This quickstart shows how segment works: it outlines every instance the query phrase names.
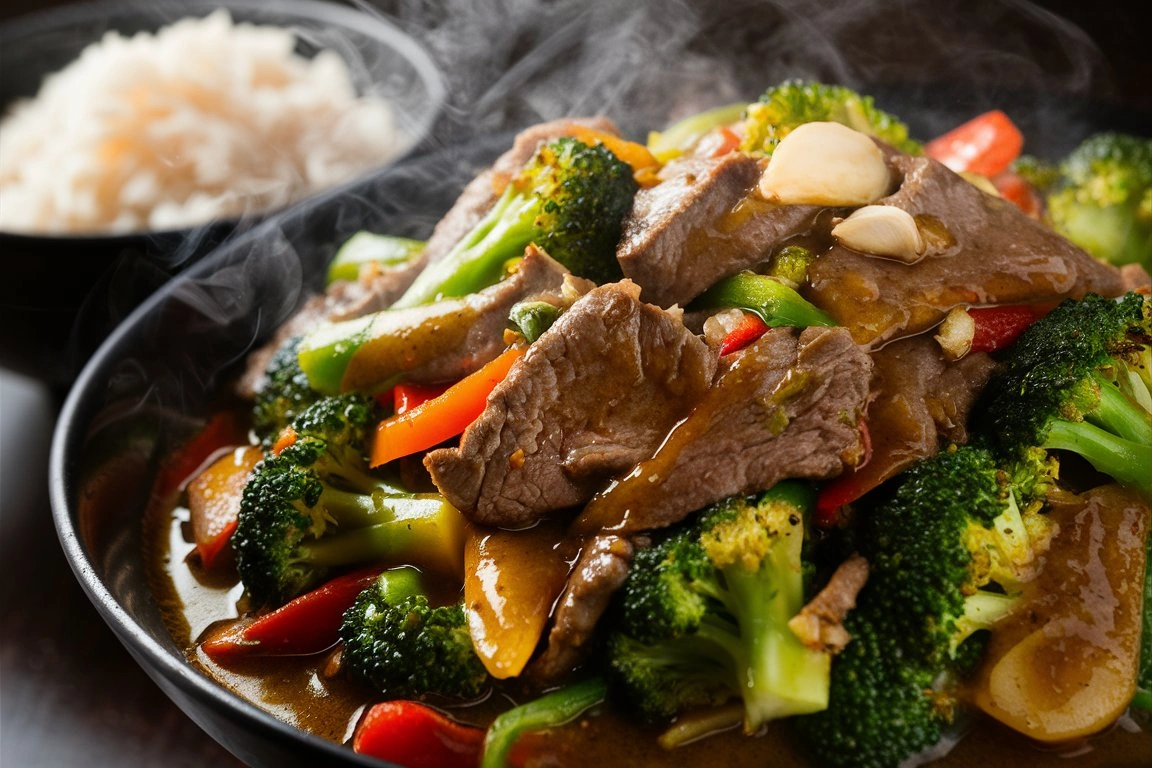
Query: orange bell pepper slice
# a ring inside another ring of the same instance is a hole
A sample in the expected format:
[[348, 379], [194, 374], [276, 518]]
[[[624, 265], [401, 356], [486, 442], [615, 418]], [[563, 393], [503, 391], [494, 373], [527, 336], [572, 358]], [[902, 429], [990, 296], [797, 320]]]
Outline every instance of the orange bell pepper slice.
[[241, 497], [251, 472], [264, 455], [258, 447], [249, 445], [234, 450], [218, 459], [191, 481], [187, 487], [191, 523], [199, 557], [205, 570], [210, 570], [215, 560], [228, 542], [237, 525]]
[[618, 159], [632, 167], [634, 174], [638, 176], [651, 169], [656, 169], [660, 168], [660, 163], [647, 147], [642, 144], [629, 141], [605, 132], [583, 127], [577, 127], [571, 130], [572, 137], [590, 145], [601, 144], [614, 154]]
[[370, 466], [377, 467], [399, 458], [429, 449], [463, 432], [484, 410], [489, 394], [507, 375], [514, 363], [524, 355], [525, 349], [513, 347], [509, 349], [477, 371], [448, 388], [444, 393], [401, 414], [382, 421], [377, 428], [372, 446]]

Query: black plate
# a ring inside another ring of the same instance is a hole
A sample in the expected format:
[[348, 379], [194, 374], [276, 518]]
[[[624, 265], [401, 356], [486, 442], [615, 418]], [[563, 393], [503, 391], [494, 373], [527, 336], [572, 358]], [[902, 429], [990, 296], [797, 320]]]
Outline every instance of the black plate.
[[245, 354], [298, 306], [310, 289], [318, 289], [335, 246], [360, 228], [425, 238], [465, 182], [509, 144], [509, 137], [498, 137], [408, 160], [349, 189], [319, 198], [315, 204], [267, 220], [179, 276], [142, 305], [104, 344], [85, 369], [65, 403], [54, 436], [50, 467], [52, 509], [62, 545], [78, 579], [108, 624], [156, 683], [199, 725], [248, 764], [256, 766], [379, 765], [334, 744], [291, 727], [227, 691], [193, 669], [169, 636], [149, 590], [140, 543], [140, 521], [157, 462], [166, 450], [201, 424], [211, 401]]

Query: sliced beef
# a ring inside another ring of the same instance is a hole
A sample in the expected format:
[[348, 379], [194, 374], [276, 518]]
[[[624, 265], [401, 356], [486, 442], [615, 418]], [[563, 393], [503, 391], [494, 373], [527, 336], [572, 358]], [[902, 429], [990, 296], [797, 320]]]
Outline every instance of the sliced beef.
[[749, 195], [761, 173], [760, 165], [753, 157], [734, 151], [719, 158], [693, 158], [672, 162], [661, 172], [661, 183], [638, 192], [631, 213], [626, 219], [617, 255], [624, 274], [643, 288], [642, 299], [659, 306], [684, 305], [720, 279], [761, 263], [781, 240], [810, 230], [819, 208], [812, 206], [783, 206], [770, 204]]
[[673, 424], [684, 417], [709, 386], [716, 368], [715, 355], [672, 314], [638, 301], [639, 288], [628, 281], [597, 288], [581, 298], [535, 342], [490, 397], [484, 412], [464, 433], [460, 447], [431, 451], [424, 462], [441, 493], [473, 522], [506, 527], [525, 527], [551, 512], [583, 504], [608, 481], [652, 455]]
[[602, 535], [594, 538], [583, 549], [554, 611], [552, 625], [545, 650], [530, 666], [529, 675], [540, 683], [560, 679], [578, 665], [599, 620], [608, 606], [614, 593], [623, 585], [634, 555], [634, 545], [628, 540], [614, 535]]
[[1124, 291], [1143, 291], [1147, 292], [1152, 290], [1152, 278], [1144, 267], [1139, 264], [1134, 263], [1121, 266], [1121, 273], [1124, 285]]
[[838, 245], [816, 259], [809, 271], [810, 288], [806, 297], [851, 330], [858, 343], [876, 347], [889, 340], [926, 331], [941, 321], [949, 310], [960, 305], [1036, 303], [1093, 293], [1109, 296], [1119, 295], [1124, 286], [1119, 270], [1102, 263], [1031, 218], [1006, 200], [984, 193], [936, 161], [923, 157], [899, 156], [891, 161], [904, 178], [898, 191], [878, 203], [898, 207], [917, 217], [929, 245], [925, 257], [913, 264], [869, 256]]
[[541, 142], [572, 134], [576, 129], [587, 128], [618, 135], [615, 125], [606, 118], [577, 118], [551, 121], [529, 127], [517, 135], [511, 148], [497, 159], [492, 167], [477, 176], [466, 186], [454, 205], [437, 224], [420, 256], [408, 264], [374, 274], [360, 281], [339, 281], [330, 286], [326, 294], [311, 299], [291, 318], [282, 325], [270, 341], [249, 355], [244, 373], [239, 377], [234, 388], [239, 396], [249, 399], [264, 385], [266, 368], [276, 350], [288, 339], [326, 321], [339, 321], [363, 316], [387, 308], [402, 295], [426, 265], [443, 257], [483, 216], [493, 204], [512, 175], [530, 159]]
[[[995, 361], [986, 353], [973, 353], [955, 362], [940, 361], [943, 365], [940, 373], [932, 376], [924, 400], [926, 408], [942, 440], [959, 444], [968, 443], [967, 423], [969, 414], [976, 399], [982, 391], [996, 365]], [[933, 354], [940, 356], [939, 350], [934, 348]]]
[[651, 457], [592, 501], [576, 521], [573, 532], [589, 536], [605, 530], [621, 536], [674, 524], [693, 511], [730, 496], [764, 490], [787, 478], [825, 479], [837, 475], [860, 461], [864, 450], [858, 424], [867, 401], [872, 361], [843, 328], [809, 328], [798, 334], [791, 328], [774, 328], [749, 347], [730, 356], [714, 385], [687, 418], [678, 424]]
[[468, 183], [455, 203], [435, 227], [424, 250], [422, 263], [434, 263], [444, 256], [490, 209], [509, 181], [532, 157], [541, 143], [571, 135], [579, 129], [588, 128], [618, 136], [616, 126], [605, 117], [560, 119], [531, 126], [518, 134], [514, 140], [513, 146], [496, 160], [492, 167], [481, 173]]
[[938, 344], [930, 337], [925, 335], [895, 341], [872, 353], [874, 372], [871, 401], [868, 407], [866, 420], [871, 438], [872, 451], [870, 461], [853, 471], [853, 485], [862, 492], [877, 486], [920, 460], [935, 454], [939, 450], [942, 440], [959, 443], [967, 442], [966, 422], [972, 405], [996, 365], [988, 355], [980, 353], [971, 354], [955, 362], [945, 361]]
[[788, 622], [789, 628], [804, 645], [815, 650], [839, 653], [852, 638], [842, 623], [848, 614], [856, 605], [856, 598], [868, 579], [869, 567], [867, 560], [858, 554], [854, 554], [841, 564], [832, 575], [827, 585]]
[[521, 300], [543, 300], [562, 305], [565, 282], [571, 291], [583, 293], [592, 288], [593, 283], [574, 276], [540, 249], [530, 245], [515, 272], [500, 282], [477, 293], [415, 307], [379, 313], [367, 333], [369, 337], [351, 358], [342, 381], [342, 389], [372, 391], [383, 383], [401, 378], [409, 382], [426, 384], [455, 381], [478, 369], [506, 349], [504, 333], [511, 307]]

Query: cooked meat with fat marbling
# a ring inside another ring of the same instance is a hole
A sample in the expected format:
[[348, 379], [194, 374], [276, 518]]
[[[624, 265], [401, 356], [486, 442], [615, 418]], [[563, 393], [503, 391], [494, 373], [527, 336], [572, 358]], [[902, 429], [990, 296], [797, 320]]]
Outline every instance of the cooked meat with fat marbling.
[[727, 359], [716, 381], [685, 420], [677, 425], [653, 456], [590, 503], [574, 525], [585, 536], [601, 531], [629, 534], [673, 525], [694, 511], [731, 496], [767, 489], [786, 478], [827, 479], [858, 463], [864, 452], [859, 425], [868, 397], [873, 362], [842, 328], [773, 328], [752, 345]]
[[861, 488], [873, 488], [918, 461], [936, 453], [944, 441], [967, 443], [967, 418], [975, 399], [986, 383], [996, 363], [985, 353], [973, 353], [955, 362], [945, 361], [938, 344], [929, 336], [922, 335], [893, 342], [872, 353], [874, 372], [866, 420], [870, 434], [872, 452], [870, 460], [854, 471], [856, 481]]
[[928, 241], [926, 255], [914, 265], [866, 255], [838, 245], [816, 259], [808, 271], [811, 284], [805, 296], [850, 330], [858, 343], [876, 347], [889, 340], [926, 331], [940, 322], [951, 308], [963, 305], [1030, 303], [1080, 297], [1089, 292], [1115, 297], [1125, 288], [1118, 270], [1097, 260], [1024, 213], [1012, 203], [983, 192], [933, 159], [901, 155], [890, 161], [904, 176], [899, 190], [878, 203], [895, 206], [917, 217]]
[[637, 193], [631, 214], [625, 221], [623, 234], [617, 253], [624, 274], [642, 287], [642, 300], [661, 306], [685, 305], [719, 280], [765, 261], [774, 246], [811, 228], [820, 207], [772, 205], [750, 195], [762, 171], [759, 162], [750, 156], [736, 152], [717, 158], [692, 158], [672, 162], [663, 170], [661, 183]]
[[578, 300], [530, 349], [492, 394], [482, 415], [465, 431], [459, 447], [430, 451], [424, 462], [444, 496], [476, 523], [521, 528], [552, 512], [583, 504], [610, 480], [652, 455], [671, 427], [686, 415], [712, 382], [717, 360], [704, 342], [685, 328], [679, 316], [638, 301], [639, 288], [629, 281], [599, 287]]
[[563, 677], [579, 664], [599, 620], [608, 607], [615, 592], [623, 585], [635, 551], [634, 543], [625, 538], [612, 535], [595, 536], [583, 549], [554, 610], [546, 648], [532, 664], [529, 672], [537, 681], [546, 682]]

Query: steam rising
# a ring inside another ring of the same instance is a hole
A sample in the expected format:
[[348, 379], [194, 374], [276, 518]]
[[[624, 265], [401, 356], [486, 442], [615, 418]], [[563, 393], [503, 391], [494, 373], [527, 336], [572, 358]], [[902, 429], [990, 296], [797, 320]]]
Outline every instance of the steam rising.
[[[788, 78], [808, 78], [850, 85], [875, 96], [880, 106], [909, 121], [914, 136], [926, 139], [984, 110], [1003, 107], [1025, 130], [1026, 151], [1053, 156], [1067, 151], [1093, 127], [1089, 106], [1111, 95], [1104, 56], [1078, 28], [1024, 0], [736, 0], [712, 3], [705, 0], [475, 0], [466, 3], [447, 0], [352, 0], [359, 9], [393, 23], [421, 43], [434, 59], [447, 84], [447, 104], [419, 153], [385, 174], [370, 174], [356, 183], [319, 195], [245, 235], [231, 248], [225, 275], [200, 270], [198, 285], [181, 287], [176, 299], [204, 321], [191, 326], [207, 335], [215, 324], [231, 327], [229, 343], [212, 348], [211, 371], [220, 371], [260, 344], [319, 283], [322, 267], [339, 243], [361, 228], [425, 238], [463, 184], [510, 144], [512, 132], [534, 122], [566, 115], [605, 115], [615, 120], [625, 135], [636, 140], [678, 118], [712, 106], [754, 99], [768, 86]], [[358, 83], [381, 81], [368, 57], [349, 56]], [[324, 34], [325, 44], [342, 48], [338, 38]], [[182, 255], [196, 250], [194, 241], [175, 251]]]
[[564, 115], [610, 115], [630, 137], [639, 139], [677, 117], [731, 101], [753, 99], [769, 85], [795, 76], [840, 83], [875, 94], [884, 106], [911, 121], [915, 133], [925, 138], [992, 106], [1009, 109], [1040, 152], [1064, 152], [1084, 133], [1076, 108], [1112, 95], [1105, 58], [1081, 29], [1025, 0], [793, 0], [640, 0], [628, 3], [606, 0], [543, 2], [539, 0], [480, 0], [473, 2], [402, 0], [359, 3], [362, 8], [378, 11], [426, 45], [449, 83], [449, 105], [437, 138], [450, 141]]

